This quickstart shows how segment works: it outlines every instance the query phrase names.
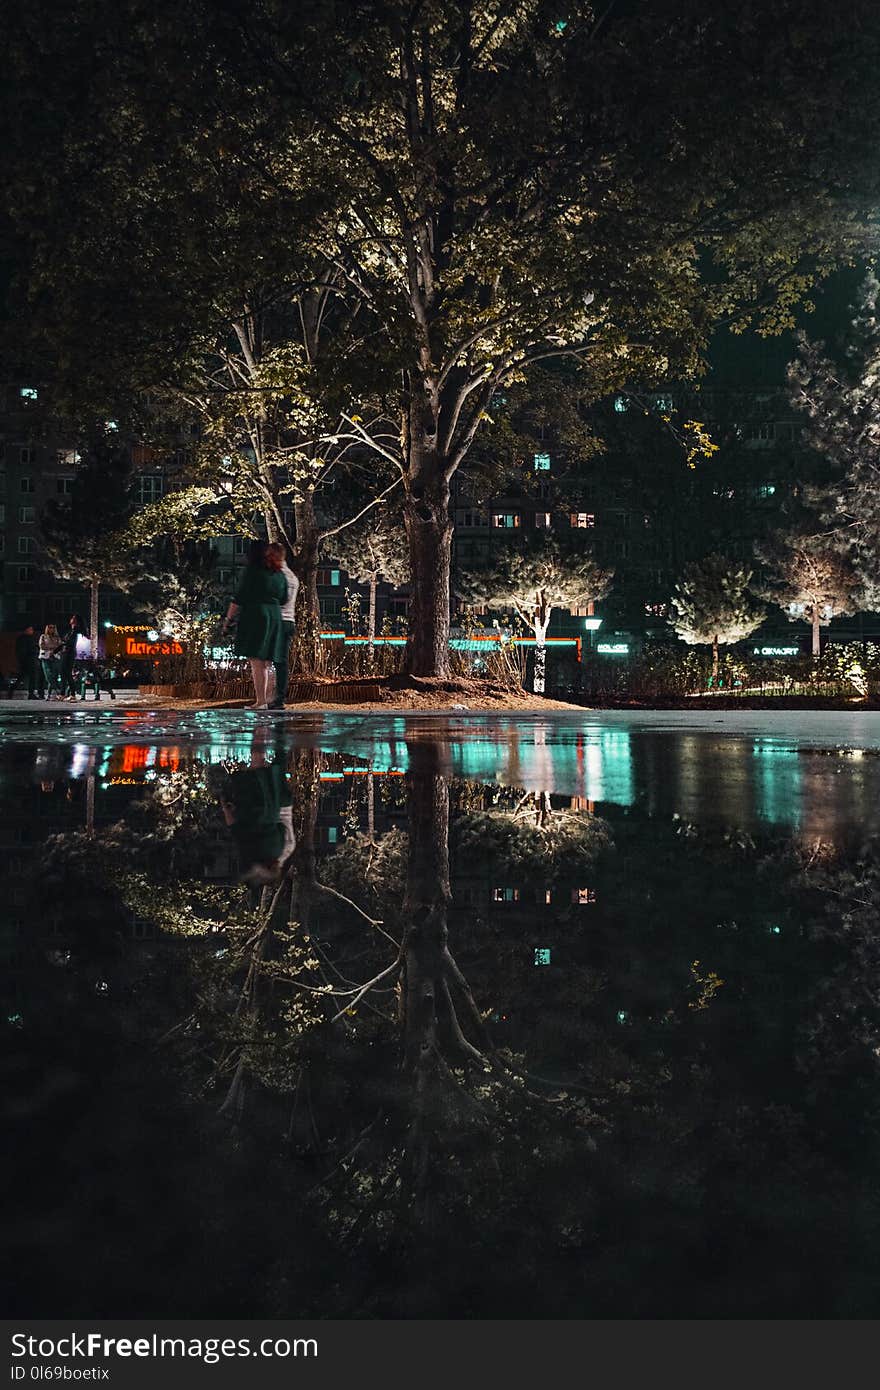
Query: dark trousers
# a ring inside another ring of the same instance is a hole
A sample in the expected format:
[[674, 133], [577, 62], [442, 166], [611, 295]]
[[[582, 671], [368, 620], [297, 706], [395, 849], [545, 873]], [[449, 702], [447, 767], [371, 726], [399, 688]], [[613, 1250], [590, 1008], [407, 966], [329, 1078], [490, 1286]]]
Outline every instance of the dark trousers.
[[77, 694], [73, 673], [74, 658], [62, 657], [60, 669], [60, 687], [62, 696], [73, 695]]
[[289, 665], [290, 649], [295, 630], [295, 622], [282, 620], [283, 638], [282, 659], [275, 663], [276, 683], [276, 693], [275, 700], [283, 702], [286, 698], [289, 677]]
[[27, 685], [29, 697], [33, 697], [37, 692], [37, 665], [35, 661], [21, 668], [11, 682], [9, 692], [11, 698], [20, 685]]

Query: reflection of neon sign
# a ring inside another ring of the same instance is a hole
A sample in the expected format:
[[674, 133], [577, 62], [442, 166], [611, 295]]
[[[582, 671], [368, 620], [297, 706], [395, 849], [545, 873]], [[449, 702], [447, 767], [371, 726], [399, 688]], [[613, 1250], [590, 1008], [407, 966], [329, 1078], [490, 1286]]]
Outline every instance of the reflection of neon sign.
[[763, 647], [753, 647], [753, 654], [768, 657], [785, 657], [796, 656], [800, 654], [800, 649], [796, 646], [765, 646]]
[[138, 640], [132, 637], [127, 637], [125, 641], [125, 655], [133, 657], [179, 655], [183, 654], [183, 647], [181, 643], [175, 640], [163, 641], [156, 641]]

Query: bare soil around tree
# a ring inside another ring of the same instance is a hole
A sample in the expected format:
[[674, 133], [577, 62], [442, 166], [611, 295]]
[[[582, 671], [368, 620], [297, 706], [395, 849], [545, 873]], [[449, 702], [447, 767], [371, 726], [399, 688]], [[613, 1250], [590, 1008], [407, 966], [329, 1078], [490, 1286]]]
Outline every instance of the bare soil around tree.
[[[420, 677], [403, 675], [380, 677], [319, 677], [298, 679], [289, 687], [287, 708], [365, 710], [398, 708], [409, 710], [444, 711], [529, 711], [550, 713], [562, 710], [578, 710], [584, 706], [555, 699], [549, 699], [524, 690], [514, 690], [500, 682], [466, 677]], [[187, 693], [185, 687], [164, 688], [160, 687], [141, 687], [141, 694], [157, 707], [242, 708], [253, 702], [251, 698], [207, 698], [200, 692]]]

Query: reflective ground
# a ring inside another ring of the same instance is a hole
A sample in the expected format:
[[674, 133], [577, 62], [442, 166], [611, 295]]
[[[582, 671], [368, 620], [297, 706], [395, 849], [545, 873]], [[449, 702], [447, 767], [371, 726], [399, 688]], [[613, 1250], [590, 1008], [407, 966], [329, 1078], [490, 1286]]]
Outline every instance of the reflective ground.
[[246, 712], [155, 716], [144, 710], [0, 714], [0, 919], [3, 923], [3, 1086], [10, 1312], [32, 1316], [611, 1317], [877, 1317], [880, 1270], [880, 993], [880, 733], [866, 716], [744, 716], [701, 727], [684, 715], [420, 718], [347, 716], [283, 719]]

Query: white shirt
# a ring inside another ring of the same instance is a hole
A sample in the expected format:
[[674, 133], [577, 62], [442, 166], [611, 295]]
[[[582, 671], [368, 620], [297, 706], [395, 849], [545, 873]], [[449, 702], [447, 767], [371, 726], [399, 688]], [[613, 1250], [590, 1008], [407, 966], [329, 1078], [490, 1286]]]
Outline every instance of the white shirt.
[[295, 608], [299, 587], [298, 578], [284, 561], [280, 571], [287, 584], [287, 596], [285, 601], [281, 606], [281, 615], [282, 621], [295, 622]]

